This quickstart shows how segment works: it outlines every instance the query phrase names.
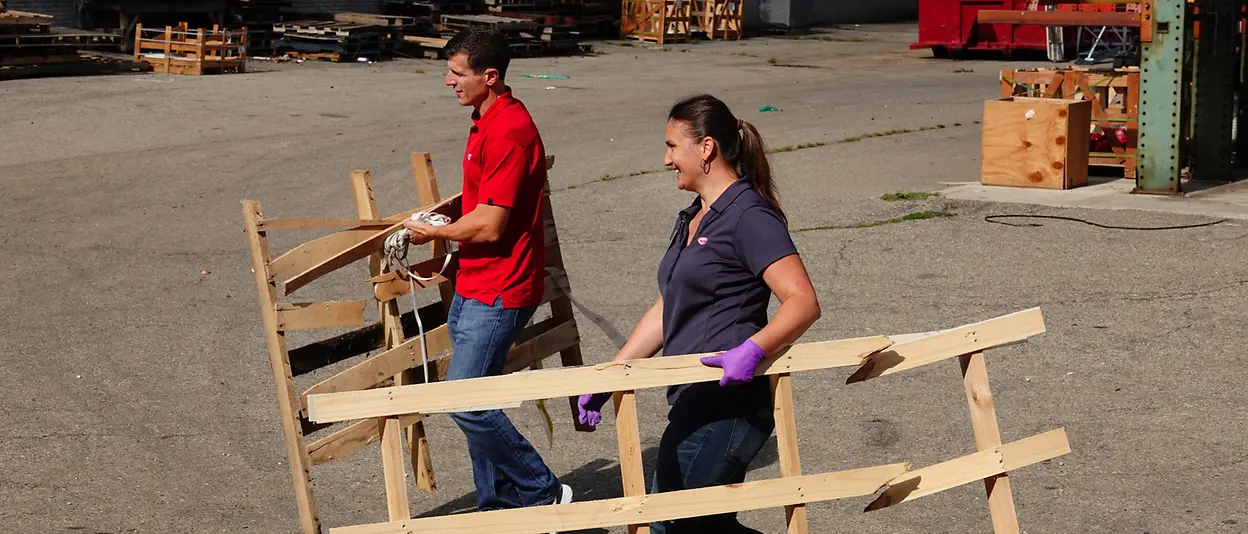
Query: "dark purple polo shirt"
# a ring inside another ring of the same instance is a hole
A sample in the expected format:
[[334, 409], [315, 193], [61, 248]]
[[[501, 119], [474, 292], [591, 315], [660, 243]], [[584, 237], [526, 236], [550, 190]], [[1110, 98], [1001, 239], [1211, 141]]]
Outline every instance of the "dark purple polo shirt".
[[[664, 303], [663, 316], [663, 356], [726, 351], [737, 347], [764, 327], [768, 323], [767, 309], [772, 294], [761, 275], [774, 262], [797, 252], [784, 221], [770, 204], [757, 193], [746, 179], [738, 179], [714, 202], [700, 224], [696, 235], [686, 248], [690, 222], [701, 208], [701, 199], [696, 197], [693, 204], [679, 213], [669, 246], [659, 265], [658, 280]], [[769, 380], [761, 377], [743, 386], [721, 388], [716, 381], [670, 388], [668, 392], [669, 404], [679, 400], [715, 406], [726, 412], [741, 410], [748, 412], [771, 407]]]

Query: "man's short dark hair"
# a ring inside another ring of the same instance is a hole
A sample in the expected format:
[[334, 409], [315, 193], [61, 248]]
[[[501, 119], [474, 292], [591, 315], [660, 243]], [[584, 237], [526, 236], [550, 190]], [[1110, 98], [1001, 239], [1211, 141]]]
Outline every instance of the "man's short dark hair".
[[503, 33], [493, 28], [479, 27], [473, 27], [461, 31], [446, 43], [444, 50], [448, 58], [460, 53], [466, 53], [469, 65], [475, 74], [480, 74], [490, 68], [496, 69], [503, 78], [510, 63], [510, 48]]

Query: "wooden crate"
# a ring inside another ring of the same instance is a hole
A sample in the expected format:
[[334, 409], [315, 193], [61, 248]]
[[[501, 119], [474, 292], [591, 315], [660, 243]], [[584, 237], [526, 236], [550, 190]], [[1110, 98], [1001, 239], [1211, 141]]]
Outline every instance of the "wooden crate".
[[740, 40], [742, 36], [743, 20], [743, 0], [694, 0], [693, 6], [692, 31], [701, 33], [710, 39]]
[[140, 24], [136, 25], [134, 53], [134, 58], [151, 64], [154, 72], [177, 74], [197, 75], [232, 72], [240, 73], [245, 71], [246, 60], [247, 30], [226, 30], [215, 25], [210, 29], [189, 29], [187, 23], [182, 23], [175, 27], [166, 26], [163, 30], [145, 28]]
[[[1001, 97], [1017, 96], [1087, 100], [1092, 103], [1090, 136], [1105, 139], [1090, 149], [1089, 164], [1101, 166], [1119, 166], [1123, 168], [1124, 178], [1135, 179], [1137, 172], [1139, 68], [1134, 67], [1103, 71], [1096, 71], [1077, 69], [1001, 70]], [[1123, 139], [1117, 138], [1121, 132]]]
[[692, 14], [692, 0], [624, 0], [622, 9], [621, 38], [652, 42], [660, 45], [672, 42], [681, 42], [688, 41], [690, 37]]
[[1088, 172], [1088, 139], [1084, 134], [1090, 127], [1092, 102], [1061, 99], [1017, 97], [1006, 97], [985, 102], [983, 127], [981, 184], [1056, 189], [1067, 189], [1086, 185]]

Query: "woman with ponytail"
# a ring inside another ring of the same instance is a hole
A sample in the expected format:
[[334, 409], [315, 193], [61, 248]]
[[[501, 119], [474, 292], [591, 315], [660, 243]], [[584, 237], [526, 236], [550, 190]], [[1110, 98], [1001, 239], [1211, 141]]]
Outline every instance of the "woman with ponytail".
[[[700, 95], [677, 102], [668, 113], [665, 164], [676, 171], [676, 188], [696, 194], [691, 205], [679, 213], [658, 273], [659, 299], [644, 315], [613, 361], [648, 358], [662, 350], [663, 355], [716, 353], [701, 360], [705, 365], [724, 369], [721, 380], [672, 388], [668, 391], [669, 423], [662, 437], [651, 494], [744, 482], [747, 469], [774, 429], [770, 388], [767, 377], [754, 377], [759, 362], [796, 341], [820, 316], [820, 307], [807, 273], [788, 232], [786, 219], [780, 206], [764, 142], [754, 126], [735, 117], [724, 103], [711, 95]], [[734, 513], [651, 524], [652, 534], [758, 532], [738, 524]], [[601, 419], [601, 410], [611, 394], [583, 395], [579, 400], [581, 422], [595, 427]], [[773, 292], [782, 304], [769, 322], [767, 308]]]

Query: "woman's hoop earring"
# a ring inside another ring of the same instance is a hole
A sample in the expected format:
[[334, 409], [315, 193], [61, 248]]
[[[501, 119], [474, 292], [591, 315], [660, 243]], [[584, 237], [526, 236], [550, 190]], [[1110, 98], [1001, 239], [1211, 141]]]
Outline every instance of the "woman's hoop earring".
[[709, 160], [702, 160], [701, 165], [702, 171], [703, 169], [704, 174], [709, 174], [711, 169], [711, 165]]

